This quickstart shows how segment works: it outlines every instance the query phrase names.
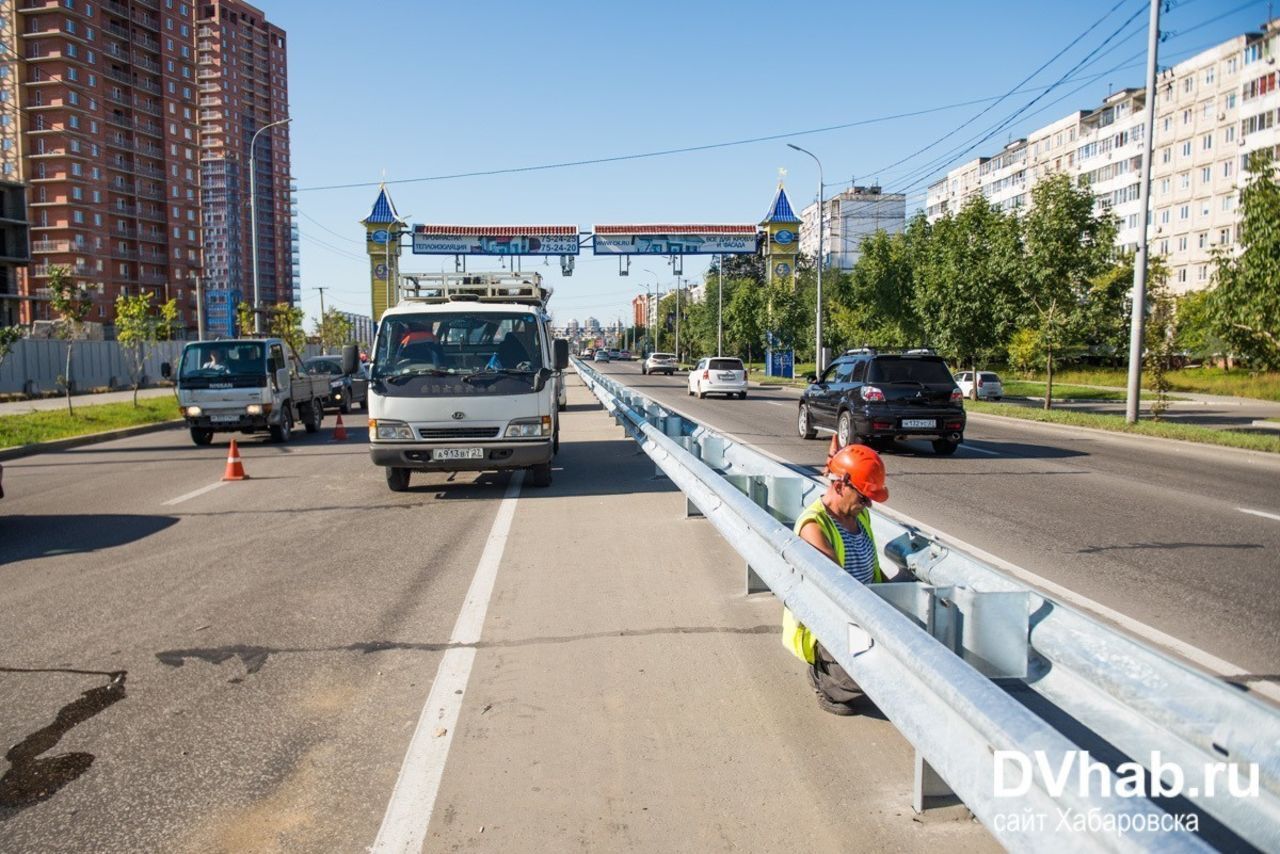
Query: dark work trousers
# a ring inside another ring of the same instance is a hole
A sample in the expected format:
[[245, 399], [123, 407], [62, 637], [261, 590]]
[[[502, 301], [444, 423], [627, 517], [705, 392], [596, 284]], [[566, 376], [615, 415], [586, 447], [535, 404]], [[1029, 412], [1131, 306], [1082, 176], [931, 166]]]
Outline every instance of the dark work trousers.
[[834, 703], [849, 703], [861, 697], [863, 692], [858, 685], [821, 644], [815, 641], [815, 663], [811, 665], [813, 673], [813, 681], [817, 690]]

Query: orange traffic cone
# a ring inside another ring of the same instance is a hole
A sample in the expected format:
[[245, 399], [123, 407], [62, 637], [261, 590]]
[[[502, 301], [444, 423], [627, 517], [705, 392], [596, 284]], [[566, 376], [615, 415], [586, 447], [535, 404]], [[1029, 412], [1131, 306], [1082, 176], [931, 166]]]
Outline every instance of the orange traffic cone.
[[332, 438], [333, 441], [344, 441], [348, 439], [348, 435], [342, 420], [341, 414], [339, 412]]
[[237, 481], [249, 479], [249, 476], [245, 473], [236, 440], [232, 439], [229, 449], [225, 471], [222, 480], [225, 481]]

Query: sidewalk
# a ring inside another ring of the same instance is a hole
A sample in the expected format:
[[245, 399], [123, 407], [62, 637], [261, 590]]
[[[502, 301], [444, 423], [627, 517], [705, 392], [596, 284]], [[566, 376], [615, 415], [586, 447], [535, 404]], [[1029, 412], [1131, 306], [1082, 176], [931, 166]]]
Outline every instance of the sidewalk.
[[[67, 405], [66, 397], [56, 397], [6, 402], [0, 402], [0, 416], [20, 415], [32, 412], [65, 409]], [[72, 396], [72, 403], [75, 408], [111, 403], [132, 402], [134, 393], [129, 390], [94, 394], [78, 394]], [[139, 399], [174, 395], [174, 390], [170, 387], [143, 388], [139, 392]]]
[[779, 643], [781, 607], [771, 595], [744, 596], [744, 564], [705, 519], [684, 519], [685, 499], [608, 417], [576, 377], [572, 377], [554, 483], [548, 490], [522, 489], [431, 820], [425, 849], [498, 851], [635, 850], [641, 851], [772, 850], [999, 850], [985, 829], [958, 810], [917, 822], [910, 808], [913, 749], [869, 704], [865, 716], [838, 719], [819, 710], [800, 664]]

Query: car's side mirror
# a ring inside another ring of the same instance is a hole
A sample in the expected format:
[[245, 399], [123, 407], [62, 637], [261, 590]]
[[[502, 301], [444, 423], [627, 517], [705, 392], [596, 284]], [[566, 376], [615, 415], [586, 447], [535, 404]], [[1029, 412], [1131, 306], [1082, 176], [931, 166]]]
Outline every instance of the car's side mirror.
[[289, 387], [290, 380], [288, 367], [282, 367], [277, 369], [275, 376], [275, 381], [277, 389], [284, 389]]
[[812, 384], [816, 383], [818, 379], [816, 374], [812, 372], [804, 374], [804, 378], [806, 382]]
[[172, 374], [172, 365], [168, 362], [163, 362], [160, 367], [161, 375], [166, 379], [170, 378]]
[[553, 343], [554, 361], [556, 370], [563, 370], [568, 368], [569, 364], [569, 341], [562, 339], [555, 339]]
[[355, 373], [358, 363], [358, 351], [356, 345], [349, 344], [343, 347], [342, 356], [342, 371], [344, 375], [351, 375]]

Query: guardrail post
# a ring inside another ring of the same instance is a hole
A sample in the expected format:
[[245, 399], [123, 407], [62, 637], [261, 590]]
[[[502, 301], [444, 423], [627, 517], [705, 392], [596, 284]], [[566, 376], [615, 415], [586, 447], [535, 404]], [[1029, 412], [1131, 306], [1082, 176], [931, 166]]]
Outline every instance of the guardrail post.
[[749, 595], [765, 592], [770, 592], [770, 588], [748, 563], [745, 565], [746, 573], [746, 594]]
[[691, 500], [686, 497], [686, 518], [697, 518], [704, 517], [704, 515], [698, 507]]
[[954, 792], [917, 750], [914, 759], [913, 809], [918, 814], [924, 813], [926, 809], [950, 805], [958, 801]]

